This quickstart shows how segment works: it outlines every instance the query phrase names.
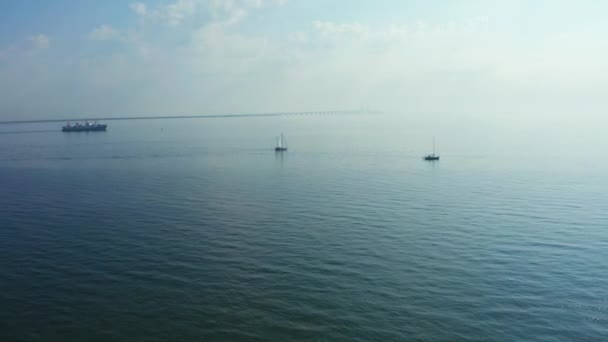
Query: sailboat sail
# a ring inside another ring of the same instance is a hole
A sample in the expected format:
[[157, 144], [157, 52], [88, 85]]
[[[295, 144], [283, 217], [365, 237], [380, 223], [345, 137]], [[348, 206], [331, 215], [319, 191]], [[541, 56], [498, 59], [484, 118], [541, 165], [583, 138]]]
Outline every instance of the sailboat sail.
[[287, 150], [287, 146], [286, 142], [282, 133], [281, 134], [278, 138], [277, 136], [277, 144], [275, 148], [275, 151], [285, 151]]

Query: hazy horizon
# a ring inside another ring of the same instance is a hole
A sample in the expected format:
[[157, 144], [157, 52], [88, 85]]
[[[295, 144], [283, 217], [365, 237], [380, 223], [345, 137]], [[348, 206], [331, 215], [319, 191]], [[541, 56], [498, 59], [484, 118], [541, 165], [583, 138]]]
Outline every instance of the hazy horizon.
[[608, 3], [563, 1], [455, 1], [441, 4], [411, 1], [366, 2], [355, 5], [345, 2], [266, 0], [181, 0], [132, 2], [62, 1], [5, 2], [0, 5], [0, 90], [0, 121], [73, 117], [191, 115], [354, 109], [367, 106], [413, 119], [480, 121], [490, 123], [534, 124], [550, 119], [560, 126], [604, 124], [604, 113], [608, 107], [604, 94], [608, 73], [605, 63], [608, 47], [603, 39], [608, 26], [601, 16], [608, 7]]

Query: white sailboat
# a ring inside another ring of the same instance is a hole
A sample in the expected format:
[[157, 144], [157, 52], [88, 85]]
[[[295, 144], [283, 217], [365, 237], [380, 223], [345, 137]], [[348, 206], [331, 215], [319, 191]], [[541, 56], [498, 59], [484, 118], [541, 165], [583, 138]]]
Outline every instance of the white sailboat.
[[439, 160], [440, 158], [440, 156], [435, 154], [435, 139], [433, 136], [433, 153], [428, 155], [424, 156], [424, 160], [428, 161], [432, 161]]
[[278, 152], [287, 151], [287, 143], [283, 135], [283, 133], [280, 133], [282, 134], [278, 137], [277, 138], [277, 144], [275, 148], [275, 151]]

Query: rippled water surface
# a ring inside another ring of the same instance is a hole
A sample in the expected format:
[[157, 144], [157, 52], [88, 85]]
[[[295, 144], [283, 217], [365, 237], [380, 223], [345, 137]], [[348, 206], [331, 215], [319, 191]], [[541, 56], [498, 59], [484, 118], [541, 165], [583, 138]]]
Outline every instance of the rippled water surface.
[[[55, 124], [0, 126], [0, 340], [5, 341], [144, 341], [197, 340], [222, 341], [278, 341], [531, 340], [548, 341], [605, 340], [608, 336], [608, 163], [596, 157], [605, 151], [605, 141], [571, 140], [566, 136], [538, 138], [531, 134], [508, 136], [514, 132], [435, 129], [381, 117], [304, 117], [130, 121], [109, 122], [108, 133], [60, 133]], [[424, 163], [419, 156], [429, 151], [432, 136], [437, 134], [442, 161]], [[274, 136], [284, 131], [290, 150], [280, 155], [272, 151]]]

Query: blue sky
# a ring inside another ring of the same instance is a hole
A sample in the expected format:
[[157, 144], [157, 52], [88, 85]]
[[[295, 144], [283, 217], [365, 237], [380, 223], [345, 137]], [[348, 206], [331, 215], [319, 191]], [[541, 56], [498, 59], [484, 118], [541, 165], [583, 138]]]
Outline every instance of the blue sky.
[[550, 114], [562, 120], [570, 120], [572, 111], [594, 119], [601, 119], [607, 108], [605, 91], [608, 81], [608, 44], [605, 39], [608, 28], [603, 16], [608, 7], [605, 1], [398, 1], [244, 0], [56, 1], [0, 1], [0, 120], [80, 116], [160, 115], [309, 110], [332, 108], [357, 108], [362, 105], [406, 113], [440, 113], [444, 115], [476, 117], [489, 120], [531, 115], [541, 119]]

